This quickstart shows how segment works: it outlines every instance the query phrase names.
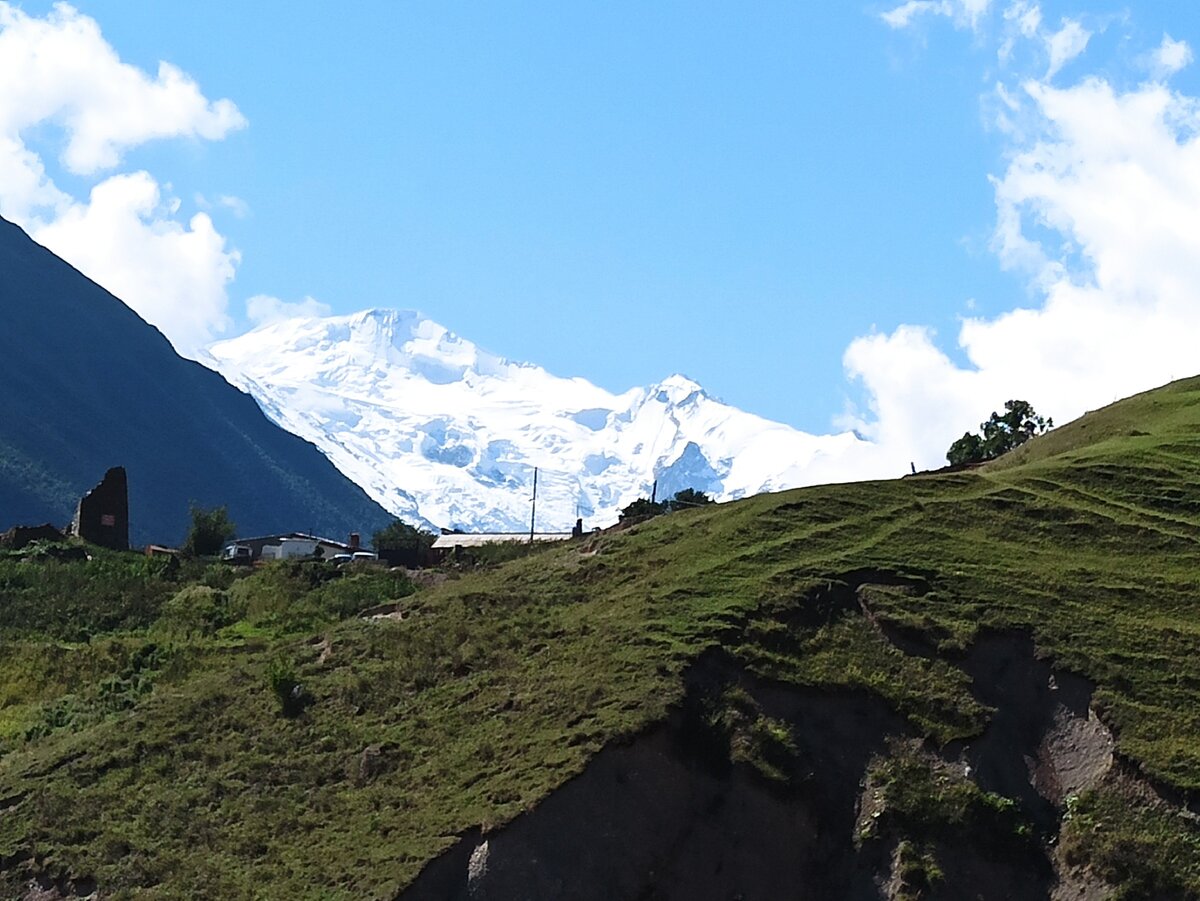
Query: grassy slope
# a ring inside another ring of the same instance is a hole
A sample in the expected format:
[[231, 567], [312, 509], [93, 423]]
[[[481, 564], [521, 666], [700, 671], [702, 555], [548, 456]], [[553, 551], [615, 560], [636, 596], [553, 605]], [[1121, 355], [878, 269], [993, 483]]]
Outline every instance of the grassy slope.
[[[1200, 790], [1200, 380], [1191, 379], [1097, 412], [976, 473], [806, 489], [672, 515], [406, 597], [403, 621], [319, 623], [402, 591], [372, 582], [337, 589], [354, 597], [294, 621], [264, 616], [282, 590], [269, 572], [230, 589], [238, 622], [203, 640], [118, 623], [108, 641], [46, 650], [61, 611], [10, 628], [0, 661], [0, 738], [10, 750], [0, 759], [0, 858], [33, 852], [46, 870], [95, 875], [109, 891], [151, 887], [151, 897], [251, 896], [267, 884], [279, 897], [386, 897], [410, 881], [428, 859], [469, 826], [502, 822], [530, 807], [582, 767], [605, 742], [656, 721], [681, 694], [680, 672], [706, 647], [721, 642], [760, 672], [801, 684], [866, 689], [882, 696], [936, 743], [977, 733], [987, 719], [956, 668], [897, 652], [859, 617], [806, 619], [800, 609], [828, 579], [862, 566], [925, 574], [934, 590], [925, 597], [880, 593], [880, 614], [950, 649], [966, 646], [981, 627], [1027, 629], [1042, 652], [1099, 684], [1095, 701], [1118, 732], [1118, 748], [1164, 784]], [[105, 708], [93, 687], [105, 665], [132, 684], [125, 646], [151, 640], [164, 656], [152, 689]], [[283, 655], [315, 700], [301, 717], [282, 718], [263, 674]], [[26, 742], [13, 724], [40, 716], [65, 691], [92, 713]], [[1113, 835], [1097, 828], [1074, 838], [1084, 857]], [[35, 686], [38, 660], [54, 660], [57, 676]], [[1141, 833], [1185, 828], [1157, 820]], [[1199, 862], [1168, 863], [1197, 877]], [[1105, 798], [1087, 808], [1101, 822]], [[1188, 833], [1179, 847], [1199, 847]]]

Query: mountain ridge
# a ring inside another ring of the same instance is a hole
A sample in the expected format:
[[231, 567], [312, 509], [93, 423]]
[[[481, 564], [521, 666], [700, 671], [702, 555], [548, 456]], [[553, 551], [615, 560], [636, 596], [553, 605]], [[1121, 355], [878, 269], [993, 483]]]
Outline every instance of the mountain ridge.
[[620, 508], [658, 487], [660, 497], [690, 487], [724, 500], [821, 481], [824, 459], [864, 444], [854, 433], [813, 436], [729, 406], [687, 376], [676, 373], [652, 385], [614, 394], [579, 377], [560, 378], [539, 366], [493, 354], [417, 312], [373, 308], [350, 315], [291, 319], [268, 323], [241, 336], [211, 344], [201, 359], [252, 395], [271, 419], [317, 445], [336, 465], [389, 511], [408, 520], [438, 526], [506, 531], [529, 528], [533, 468], [539, 469], [539, 527], [569, 529], [578, 516], [598, 526], [615, 522]]
[[37, 243], [14, 224], [0, 218], [0, 308], [7, 326], [0, 331], [0, 377], [7, 389], [0, 393], [0, 518], [6, 524], [69, 521], [77, 499], [112, 466], [124, 465], [129, 473], [132, 542], [180, 542], [186, 532], [189, 505], [227, 505], [233, 520], [245, 531], [264, 532], [315, 529], [334, 535], [376, 529], [388, 521], [387, 515], [310, 444], [269, 422], [249, 396], [231, 387], [219, 373], [178, 355], [165, 337], [120, 300]]

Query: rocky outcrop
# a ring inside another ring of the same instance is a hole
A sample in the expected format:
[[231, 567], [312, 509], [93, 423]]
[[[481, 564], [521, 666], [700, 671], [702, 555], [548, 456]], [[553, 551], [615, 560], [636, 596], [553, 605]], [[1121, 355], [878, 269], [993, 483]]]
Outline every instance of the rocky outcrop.
[[[1114, 739], [1091, 707], [1092, 687], [1083, 677], [1053, 669], [1024, 633], [983, 634], [955, 663], [971, 676], [975, 698], [995, 711], [982, 736], [947, 748], [928, 748], [886, 704], [872, 696], [809, 690], [755, 679], [721, 651], [708, 653], [690, 671], [686, 700], [665, 722], [626, 743], [608, 747], [579, 775], [526, 814], [487, 834], [475, 829], [429, 865], [399, 898], [465, 901], [508, 899], [763, 899], [1023, 899], [1103, 896], [1090, 874], [1068, 873], [1054, 851], [1067, 799], [1112, 776]], [[914, 845], [893, 827], [872, 831], [871, 823], [891, 823], [881, 791], [871, 790], [872, 767], [902, 747], [918, 755], [940, 779], [974, 783], [976, 790], [1009, 799], [1032, 832], [992, 836], [985, 831], [935, 829]], [[727, 738], [713, 732], [711, 699], [733, 688], [762, 716], [787, 731], [788, 757], [765, 769], [738, 759]], [[817, 616], [872, 615], [863, 587], [873, 583], [920, 595], [929, 589], [923, 578], [859, 571], [823, 588], [798, 609]], [[913, 889], [912, 872], [921, 873], [917, 853], [936, 855], [937, 880]], [[891, 633], [905, 653], [937, 654], [915, 636]]]
[[[790, 719], [793, 734], [805, 740], [798, 756], [806, 770], [797, 788], [780, 791], [748, 766], [732, 766], [714, 751], [689, 703], [665, 723], [625, 746], [611, 747], [597, 755], [586, 772], [546, 799], [535, 811], [486, 836], [475, 830], [427, 867], [402, 898], [496, 901], [503, 899], [697, 899], [710, 898], [777, 899], [876, 898], [871, 870], [858, 866], [858, 853], [850, 840], [860, 779], [873, 751], [881, 749], [885, 734], [902, 726], [881, 704], [870, 699], [792, 695], [766, 690], [763, 700]], [[696, 685], [691, 696], [696, 702], [703, 687]]]

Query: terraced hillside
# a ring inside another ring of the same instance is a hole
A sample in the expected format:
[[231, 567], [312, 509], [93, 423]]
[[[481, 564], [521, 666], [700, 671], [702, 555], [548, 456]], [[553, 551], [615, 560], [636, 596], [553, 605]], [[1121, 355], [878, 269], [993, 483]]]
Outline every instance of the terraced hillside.
[[556, 898], [1198, 898], [1200, 881], [1200, 379], [1190, 379], [1097, 411], [976, 472], [800, 490], [666, 516], [420, 588], [393, 573], [340, 574], [322, 564], [279, 566], [244, 577], [197, 565], [174, 570], [130, 557], [100, 556], [88, 563], [13, 557], [0, 563], [0, 895], [22, 897]]

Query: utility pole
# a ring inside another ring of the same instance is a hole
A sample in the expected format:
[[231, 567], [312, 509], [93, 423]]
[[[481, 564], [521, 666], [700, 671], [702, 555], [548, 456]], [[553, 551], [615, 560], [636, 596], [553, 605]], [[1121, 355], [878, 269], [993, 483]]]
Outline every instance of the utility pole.
[[652, 504], [656, 502], [657, 486], [657, 479], [653, 481], [651, 502]]
[[538, 468], [534, 467], [533, 491], [531, 513], [531, 519], [529, 543], [533, 544], [535, 531], [536, 511], [537, 486], [538, 478]]

